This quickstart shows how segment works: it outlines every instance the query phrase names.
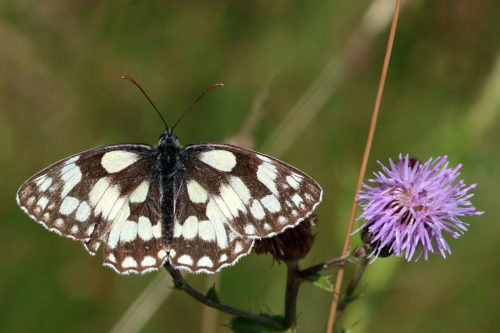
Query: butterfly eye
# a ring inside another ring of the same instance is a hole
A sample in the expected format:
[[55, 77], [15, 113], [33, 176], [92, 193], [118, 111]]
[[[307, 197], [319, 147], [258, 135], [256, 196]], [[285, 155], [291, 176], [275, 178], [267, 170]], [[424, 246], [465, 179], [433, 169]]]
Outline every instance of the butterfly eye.
[[159, 140], [163, 140], [166, 136], [166, 134], [161, 134], [159, 138]]

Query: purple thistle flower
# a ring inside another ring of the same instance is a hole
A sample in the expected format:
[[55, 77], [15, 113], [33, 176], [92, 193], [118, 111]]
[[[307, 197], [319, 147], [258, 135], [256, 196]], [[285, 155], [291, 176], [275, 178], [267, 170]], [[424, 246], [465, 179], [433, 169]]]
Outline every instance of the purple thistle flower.
[[447, 251], [451, 255], [450, 247], [443, 236], [444, 231], [449, 233], [453, 238], [457, 238], [467, 230], [468, 224], [460, 220], [460, 216], [480, 215], [484, 213], [476, 210], [469, 200], [474, 195], [468, 192], [476, 186], [475, 184], [468, 186], [461, 180], [453, 184], [459, 175], [460, 164], [454, 168], [449, 168], [446, 156], [434, 160], [430, 159], [424, 164], [415, 159], [400, 155], [398, 164], [389, 159], [390, 168], [385, 167], [382, 163], [378, 162], [382, 167], [382, 171], [374, 173], [375, 178], [368, 181], [379, 185], [374, 187], [364, 184], [358, 199], [363, 212], [359, 219], [363, 218], [367, 220], [361, 228], [363, 241], [371, 244], [375, 257], [393, 255], [404, 256], [409, 262], [420, 248], [416, 261], [422, 256], [427, 260], [429, 252], [434, 252], [436, 248], [445, 259]]

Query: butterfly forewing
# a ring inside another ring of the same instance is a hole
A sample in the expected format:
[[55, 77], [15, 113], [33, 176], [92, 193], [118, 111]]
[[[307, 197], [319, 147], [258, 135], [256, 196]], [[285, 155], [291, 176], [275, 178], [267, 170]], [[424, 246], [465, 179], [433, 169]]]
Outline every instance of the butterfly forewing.
[[[89, 150], [62, 160], [36, 174], [23, 184], [17, 194], [17, 200], [22, 209], [35, 220], [50, 230], [67, 237], [82, 241], [89, 252], [94, 255], [102, 241], [106, 242], [107, 250], [109, 241], [113, 241], [119, 228], [124, 225], [123, 239], [131, 238], [132, 231], [127, 234], [128, 220], [133, 217], [145, 216], [155, 223], [158, 221], [158, 209], [154, 208], [155, 200], [159, 197], [158, 190], [155, 186], [149, 189], [150, 180], [153, 176], [151, 171], [154, 163], [153, 148], [147, 145], [131, 144], [118, 144]], [[130, 267], [122, 267], [120, 260], [124, 260], [128, 256], [115, 253], [115, 263], [110, 259], [109, 252], [106, 262], [121, 272]], [[157, 258], [160, 245], [149, 246]], [[124, 244], [124, 254], [129, 253], [128, 244]], [[122, 249], [122, 241], [118, 249]], [[145, 200], [149, 194], [149, 201]]]
[[[190, 202], [203, 204], [207, 215], [214, 216], [230, 226], [241, 237], [256, 239], [272, 236], [298, 224], [314, 210], [321, 200], [322, 194], [322, 189], [313, 179], [299, 170], [285, 163], [266, 155], [250, 150], [235, 146], [224, 144], [198, 144], [185, 147], [187, 157], [183, 160], [190, 178], [186, 182], [187, 193]], [[186, 219], [193, 215], [186, 214]]]

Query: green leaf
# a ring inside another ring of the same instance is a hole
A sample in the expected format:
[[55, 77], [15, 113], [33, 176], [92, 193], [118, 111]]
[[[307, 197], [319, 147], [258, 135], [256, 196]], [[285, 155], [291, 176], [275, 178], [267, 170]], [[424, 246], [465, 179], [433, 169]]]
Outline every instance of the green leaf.
[[[268, 327], [265, 325], [257, 322], [250, 319], [239, 317], [235, 317], [230, 321], [229, 327], [233, 332], [238, 333], [262, 333], [281, 332], [290, 333], [292, 332], [291, 328], [285, 331], [279, 331], [275, 329]], [[278, 316], [274, 316], [262, 315], [278, 322], [282, 322], [284, 317]]]
[[329, 279], [329, 276], [323, 275], [318, 273], [316, 274], [310, 275], [304, 278], [304, 280], [305, 280], [312, 283], [316, 286], [329, 292], [333, 292], [333, 286]]
[[207, 292], [206, 297], [212, 301], [216, 303], [220, 303], [220, 299], [217, 292], [214, 284]]

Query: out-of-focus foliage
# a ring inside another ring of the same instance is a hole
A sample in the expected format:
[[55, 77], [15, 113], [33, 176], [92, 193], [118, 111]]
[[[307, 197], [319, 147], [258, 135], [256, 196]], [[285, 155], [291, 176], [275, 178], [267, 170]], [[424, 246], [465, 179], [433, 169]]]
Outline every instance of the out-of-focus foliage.
[[[267, 140], [332, 58], [342, 56], [351, 34], [358, 28], [371, 1], [230, 1], [225, 2], [103, 1], [64, 1], [2, 0], [0, 9], [0, 332], [92, 332], [109, 331], [156, 274], [124, 277], [101, 265], [101, 253], [92, 259], [79, 244], [48, 232], [28, 218], [15, 204], [15, 192], [25, 179], [56, 160], [91, 147], [119, 142], [156, 142], [163, 129], [159, 118], [133, 85], [118, 78], [127, 73], [141, 83], [172, 124], [184, 109], [207, 87], [218, 81], [226, 85], [209, 93], [176, 129], [182, 143], [224, 140], [238, 133], [256, 98], [271, 75], [276, 73], [254, 134], [257, 148]], [[376, 159], [384, 160], [407, 152], [421, 160], [446, 154], [453, 165], [463, 162], [462, 175], [466, 183], [479, 183], [472, 202], [486, 215], [463, 219], [470, 224], [470, 231], [458, 240], [449, 240], [453, 255], [445, 261], [435, 254], [428, 262], [408, 263], [396, 258], [380, 259], [366, 269], [363, 295], [347, 309], [342, 322], [352, 332], [490, 332], [499, 330], [499, 218], [498, 189], [500, 185], [500, 53], [500, 2], [493, 0], [466, 1], [404, 0], [408, 4], [401, 14], [369, 167], [369, 171], [376, 169]], [[332, 258], [340, 252], [389, 31], [385, 28], [347, 57], [341, 84], [318, 114], [294, 140], [281, 158], [313, 176], [325, 189], [324, 201], [316, 211], [320, 218], [315, 243], [304, 264]], [[222, 301], [256, 311], [269, 307], [278, 315], [282, 310], [286, 267], [272, 263], [271, 257], [251, 255], [221, 272], [217, 288]], [[202, 305], [176, 290], [143, 327], [142, 332], [198, 332], [202, 326]], [[303, 284], [298, 304], [300, 332], [320, 332], [325, 328], [331, 295], [310, 284]], [[186, 276], [191, 283], [206, 291], [206, 275]], [[220, 314], [216, 326], [222, 332], [228, 332], [229, 316]]]

